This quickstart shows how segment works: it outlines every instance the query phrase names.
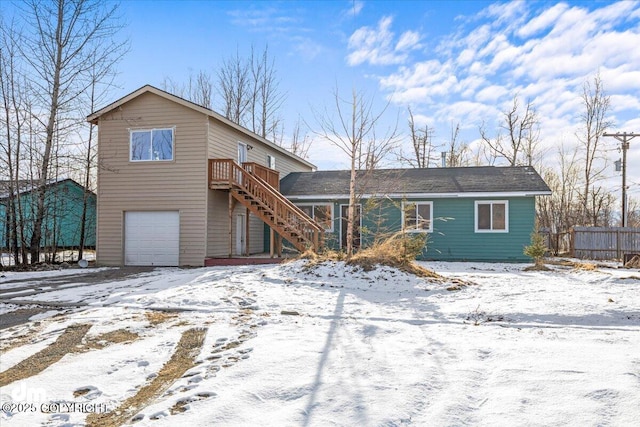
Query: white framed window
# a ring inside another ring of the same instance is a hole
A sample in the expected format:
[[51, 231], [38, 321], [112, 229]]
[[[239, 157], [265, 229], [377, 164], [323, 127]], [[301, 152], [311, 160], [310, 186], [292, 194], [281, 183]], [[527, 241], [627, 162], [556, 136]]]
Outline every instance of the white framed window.
[[508, 201], [504, 200], [498, 200], [494, 201], [475, 201], [475, 232], [508, 232]]
[[172, 161], [174, 158], [174, 128], [161, 128], [158, 129], [130, 130], [130, 161], [134, 162], [143, 161]]
[[402, 222], [404, 231], [413, 232], [433, 232], [433, 202], [419, 201], [421, 202], [402, 202]]
[[325, 232], [333, 232], [333, 204], [327, 203], [319, 203], [317, 204], [302, 204], [296, 205], [304, 212], [313, 219], [324, 228]]
[[275, 170], [276, 166], [276, 160], [275, 156], [269, 155], [267, 155], [267, 167], [271, 169]]

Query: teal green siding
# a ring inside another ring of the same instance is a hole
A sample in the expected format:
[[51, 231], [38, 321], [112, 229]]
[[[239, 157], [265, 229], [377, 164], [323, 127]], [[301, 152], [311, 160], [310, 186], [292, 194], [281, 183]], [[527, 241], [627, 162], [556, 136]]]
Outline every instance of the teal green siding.
[[[500, 261], [523, 262], [530, 260], [523, 253], [523, 249], [530, 243], [530, 235], [534, 228], [535, 220], [535, 197], [517, 197], [507, 198], [493, 197], [491, 198], [457, 198], [407, 199], [408, 202], [430, 201], [433, 207], [433, 232], [429, 233], [427, 245], [420, 259], [426, 260], [475, 261]], [[362, 220], [362, 245], [366, 247], [377, 239], [385, 238], [402, 229], [402, 200], [382, 199], [361, 201], [363, 211]], [[486, 200], [508, 200], [508, 232], [484, 232], [479, 233], [475, 231], [475, 202]], [[340, 250], [340, 205], [349, 203], [345, 200], [330, 200], [334, 207], [334, 233], [325, 233], [325, 244], [329, 249]], [[328, 203], [317, 198], [316, 200], [304, 200], [304, 203]]]
[[[69, 248], [79, 246], [84, 192], [82, 187], [70, 180], [65, 180], [47, 187], [45, 197], [45, 219], [42, 228], [42, 236], [41, 247], [47, 247]], [[28, 245], [32, 233], [36, 198], [36, 193], [28, 192], [20, 195], [20, 203], [22, 208], [25, 239]], [[95, 247], [96, 241], [96, 197], [95, 193], [89, 193], [85, 233], [85, 247]], [[0, 199], [0, 247], [8, 248], [10, 244], [7, 240], [8, 230], [7, 205], [8, 199]]]
[[[530, 242], [530, 236], [534, 228], [535, 220], [535, 197], [522, 197], [522, 198], [462, 199], [452, 199], [434, 200], [434, 231], [430, 234], [427, 249], [423, 255], [423, 259], [445, 260], [504, 261], [524, 262], [530, 259], [523, 254], [523, 250]], [[497, 200], [508, 200], [508, 232], [495, 232], [475, 233], [475, 200]]]

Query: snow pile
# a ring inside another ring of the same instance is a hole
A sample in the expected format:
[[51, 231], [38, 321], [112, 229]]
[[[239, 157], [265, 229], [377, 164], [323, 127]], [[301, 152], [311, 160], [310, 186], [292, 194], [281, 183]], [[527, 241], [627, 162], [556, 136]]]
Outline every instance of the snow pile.
[[[162, 269], [124, 281], [52, 290], [44, 295], [54, 301], [81, 301], [88, 305], [57, 318], [50, 318], [0, 332], [3, 341], [31, 333], [16, 346], [3, 352], [0, 370], [4, 372], [54, 342], [70, 324], [92, 324], [85, 341], [100, 340], [107, 332], [124, 329], [139, 337], [129, 342], [107, 342], [100, 348], [72, 351], [43, 371], [0, 388], [3, 402], [90, 402], [112, 411], [151, 382], [171, 357], [184, 332], [193, 328], [206, 328], [206, 337], [193, 366], [142, 407], [135, 418], [135, 426], [358, 425], [634, 425], [640, 413], [640, 281], [632, 270], [604, 269], [586, 272], [558, 266], [549, 272], [523, 272], [524, 265], [464, 263], [432, 263], [423, 265], [447, 277], [449, 282], [429, 281], [383, 266], [369, 272], [337, 261], [309, 267], [303, 260], [275, 266], [220, 267], [187, 270]], [[87, 413], [74, 412], [43, 413], [38, 405], [36, 412], [0, 411], [1, 425], [83, 425]]]

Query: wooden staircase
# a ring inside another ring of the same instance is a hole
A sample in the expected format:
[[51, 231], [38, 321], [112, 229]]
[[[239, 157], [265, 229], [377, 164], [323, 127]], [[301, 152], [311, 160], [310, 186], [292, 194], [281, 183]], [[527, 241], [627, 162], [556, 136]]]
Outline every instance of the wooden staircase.
[[316, 252], [320, 249], [323, 239], [323, 228], [316, 222], [279, 192], [279, 176], [278, 172], [255, 163], [243, 163], [241, 167], [233, 159], [209, 159], [209, 188], [214, 189], [228, 190], [235, 199], [274, 230], [283, 238], [288, 241], [300, 252], [310, 249]]

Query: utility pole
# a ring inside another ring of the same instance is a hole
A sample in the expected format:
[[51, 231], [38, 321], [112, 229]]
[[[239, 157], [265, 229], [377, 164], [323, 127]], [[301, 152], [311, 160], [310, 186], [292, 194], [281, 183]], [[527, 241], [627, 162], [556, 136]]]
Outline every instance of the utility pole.
[[603, 136], [609, 137], [613, 137], [621, 142], [622, 152], [622, 221], [622, 227], [626, 227], [627, 223], [627, 213], [626, 178], [626, 153], [630, 146], [629, 141], [640, 134], [623, 132], [624, 133], [604, 133]]

